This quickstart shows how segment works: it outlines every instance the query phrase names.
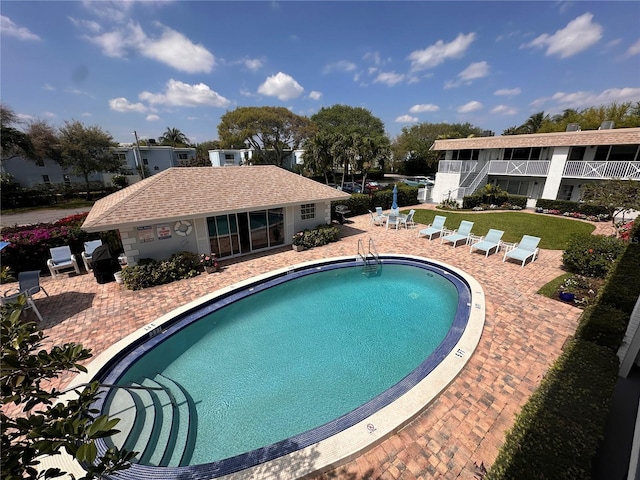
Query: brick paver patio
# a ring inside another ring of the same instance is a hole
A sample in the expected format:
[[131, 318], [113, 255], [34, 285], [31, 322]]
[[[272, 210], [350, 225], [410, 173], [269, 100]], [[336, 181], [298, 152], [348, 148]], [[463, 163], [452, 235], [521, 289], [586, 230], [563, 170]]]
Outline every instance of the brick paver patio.
[[[450, 263], [474, 276], [484, 288], [486, 299], [486, 323], [478, 348], [463, 371], [435, 401], [424, 409], [423, 413], [397, 433], [345, 465], [314, 478], [318, 480], [337, 479], [351, 480], [374, 479], [476, 479], [477, 464], [491, 465], [517, 413], [561, 351], [562, 345], [575, 330], [581, 309], [535, 294], [541, 286], [561, 274], [561, 251], [543, 250], [536, 261], [521, 269], [520, 263], [502, 262], [502, 253], [485, 257], [483, 252], [470, 254], [467, 246], [442, 245], [439, 240], [417, 239], [417, 229], [395, 231], [371, 225], [369, 215], [351, 218], [351, 222], [340, 227], [342, 235], [340, 242], [302, 252], [293, 252], [290, 247], [222, 262], [223, 271], [140, 291], [130, 291], [115, 283], [97, 284], [93, 275], [63, 276], [56, 279], [46, 277], [41, 280], [51, 297], [36, 296], [36, 304], [45, 320], [42, 326], [51, 343], [80, 342], [97, 354], [125, 336], [175, 308], [235, 282], [285, 266], [314, 259], [356, 254], [358, 239], [373, 238], [379, 253], [412, 254]], [[597, 233], [610, 234], [610, 224], [597, 224]], [[66, 386], [71, 379], [69, 374], [59, 382]], [[414, 208], [434, 208], [429, 205], [419, 205]]]

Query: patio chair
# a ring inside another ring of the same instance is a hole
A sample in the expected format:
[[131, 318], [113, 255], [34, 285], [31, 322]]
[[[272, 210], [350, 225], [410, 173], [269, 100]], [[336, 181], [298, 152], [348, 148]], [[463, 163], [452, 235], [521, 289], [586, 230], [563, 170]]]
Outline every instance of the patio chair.
[[444, 226], [446, 219], [444, 216], [436, 215], [433, 222], [426, 227], [428, 228], [423, 229], [418, 232], [418, 238], [422, 235], [429, 237], [429, 240], [432, 240], [433, 235], [437, 234], [441, 235], [444, 230]]
[[538, 245], [541, 239], [537, 237], [527, 235], [523, 235], [522, 240], [506, 251], [503, 259], [503, 263], [507, 258], [511, 259], [515, 259], [522, 262], [522, 267], [524, 267], [526, 260], [530, 258], [533, 262], [537, 257], [539, 252]]
[[397, 231], [400, 224], [400, 218], [401, 218], [399, 214], [395, 214], [391, 213], [386, 218], [386, 227], [388, 230], [390, 226], [394, 226], [396, 230]]
[[491, 250], [495, 248], [495, 253], [499, 252], [501, 239], [504, 233], [502, 230], [490, 229], [487, 234], [484, 238], [477, 242], [472, 244], [470, 248], [470, 254], [475, 249], [485, 252], [485, 258], [491, 253]]
[[25, 308], [31, 308], [41, 322], [43, 318], [36, 306], [33, 300], [32, 296], [38, 293], [42, 290], [48, 297], [49, 295], [39, 282], [40, 271], [27, 271], [18, 273], [18, 288], [7, 290], [1, 298], [0, 296], [0, 304], [4, 305], [17, 302], [23, 297], [26, 305]]
[[369, 211], [371, 218], [370, 222], [371, 224], [380, 226], [384, 225], [386, 220], [384, 216], [382, 215], [378, 215], [374, 214], [370, 209]]
[[379, 207], [375, 207], [377, 217], [378, 216], [383, 216], [383, 208], [378, 206]]
[[53, 278], [55, 278], [60, 271], [70, 269], [68, 268], [73, 268], [77, 274], [80, 274], [78, 263], [74, 254], [72, 254], [69, 246], [58, 247], [50, 248], [51, 258], [47, 262], [48, 267]]
[[413, 218], [415, 211], [414, 209], [411, 209], [409, 213], [405, 216], [403, 216], [399, 217], [399, 221], [401, 227], [403, 224], [406, 229], [414, 227], [415, 225]]
[[88, 242], [84, 242], [84, 250], [81, 254], [81, 256], [87, 272], [92, 270], [91, 264], [92, 258], [93, 253], [96, 248], [102, 245], [102, 240], [93, 240]]
[[459, 228], [455, 230], [449, 234], [441, 237], [441, 244], [446, 241], [452, 243], [453, 248], [456, 247], [458, 242], [463, 242], [468, 243], [470, 238], [472, 227], [473, 229], [474, 222], [468, 221], [461, 221]]

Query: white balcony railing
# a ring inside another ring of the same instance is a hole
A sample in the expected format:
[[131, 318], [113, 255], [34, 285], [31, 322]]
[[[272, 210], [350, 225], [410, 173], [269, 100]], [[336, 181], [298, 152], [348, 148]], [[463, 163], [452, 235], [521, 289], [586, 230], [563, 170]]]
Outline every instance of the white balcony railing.
[[563, 173], [563, 177], [587, 178], [604, 179], [612, 178], [631, 179], [640, 179], [640, 162], [636, 161], [568, 161], [565, 166]]
[[542, 160], [531, 161], [519, 160], [503, 161], [495, 160], [490, 162], [488, 174], [499, 175], [501, 174], [506, 175], [541, 176], [546, 176], [549, 169], [550, 161]]
[[438, 164], [438, 172], [443, 173], [461, 173], [470, 172], [475, 170], [478, 163], [477, 161], [465, 160], [441, 160]]

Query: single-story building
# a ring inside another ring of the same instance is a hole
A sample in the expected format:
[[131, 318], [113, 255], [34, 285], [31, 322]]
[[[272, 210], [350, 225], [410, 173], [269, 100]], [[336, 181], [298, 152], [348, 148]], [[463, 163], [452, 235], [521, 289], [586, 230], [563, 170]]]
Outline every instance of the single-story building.
[[627, 128], [613, 129], [603, 123], [602, 129], [581, 131], [578, 127], [562, 132], [436, 140], [431, 150], [442, 152], [431, 200], [437, 203], [449, 198], [459, 200], [489, 183], [497, 186], [511, 194], [527, 196], [531, 201], [529, 206], [534, 206], [537, 199], [552, 199], [578, 201], [581, 197], [583, 184], [616, 178], [640, 181], [640, 128]]
[[221, 259], [290, 244], [296, 232], [331, 222], [331, 202], [348, 199], [351, 195], [273, 165], [218, 168], [202, 167], [170, 168], [97, 201], [89, 213], [82, 227], [89, 232], [119, 230], [129, 265], [135, 265], [140, 258], [167, 259], [175, 252], [214, 253]]

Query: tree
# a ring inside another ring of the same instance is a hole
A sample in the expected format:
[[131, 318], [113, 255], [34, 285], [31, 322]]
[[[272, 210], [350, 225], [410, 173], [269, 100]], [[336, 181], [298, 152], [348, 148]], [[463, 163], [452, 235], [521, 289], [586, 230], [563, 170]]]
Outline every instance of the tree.
[[221, 148], [219, 140], [213, 140], [209, 141], [206, 141], [196, 145], [196, 160], [188, 162], [183, 162], [181, 166], [211, 166], [211, 161], [209, 155], [209, 150], [216, 150]]
[[[37, 469], [40, 455], [57, 455], [65, 451], [79, 461], [84, 462], [87, 473], [82, 479], [98, 478], [128, 468], [134, 453], [112, 447], [102, 455], [97, 454], [96, 439], [108, 437], [118, 432], [114, 428], [119, 420], [103, 415], [97, 416], [92, 406], [100, 394], [98, 382], [94, 382], [79, 392], [77, 398], [64, 403], [54, 403], [62, 393], [54, 388], [42, 387], [64, 372], [82, 372], [87, 371], [80, 363], [91, 357], [91, 351], [73, 343], [53, 347], [48, 351], [43, 348], [44, 335], [33, 322], [25, 322], [19, 318], [26, 303], [23, 296], [18, 303], [2, 306], [1, 333], [2, 342], [1, 359], [2, 369], [0, 381], [3, 409], [1, 413], [2, 428], [1, 445], [1, 464], [2, 478], [8, 480], [31, 478], [55, 478], [65, 473], [58, 469], [48, 469], [39, 475]], [[15, 414], [10, 413], [9, 404], [17, 406]]]
[[313, 137], [308, 139], [303, 143], [304, 154], [303, 152], [304, 169], [308, 175], [324, 175], [325, 179], [325, 183], [329, 184], [328, 177], [328, 172], [333, 172], [333, 179], [335, 183], [335, 172], [333, 158], [331, 152], [331, 148], [334, 137], [329, 134], [323, 133], [319, 133]]
[[544, 121], [550, 117], [544, 114], [544, 111], [541, 111], [530, 116], [524, 124], [519, 128], [522, 133], [528, 133], [532, 134], [538, 132], [543, 124]]
[[167, 129], [164, 133], [158, 140], [163, 145], [168, 145], [173, 147], [180, 146], [189, 146], [189, 141], [185, 134], [178, 129], [174, 128], [167, 127]]
[[43, 160], [48, 158], [60, 163], [60, 153], [59, 142], [55, 128], [50, 125], [44, 120], [36, 120], [28, 124], [27, 134], [32, 142], [33, 150], [30, 158], [33, 160]]
[[289, 151], [299, 148], [302, 143], [314, 133], [312, 124], [308, 118], [297, 115], [283, 107], [240, 107], [224, 114], [218, 127], [218, 135], [223, 146], [227, 148], [250, 146], [255, 150], [254, 155], [255, 161], [261, 161], [283, 166], [285, 151]]
[[618, 214], [631, 210], [640, 210], [640, 182], [632, 180], [619, 180], [609, 180], [596, 183], [589, 183], [585, 185], [582, 195], [582, 200], [588, 203], [604, 206], [607, 208], [613, 222], [615, 225], [615, 218]]
[[60, 147], [60, 162], [62, 166], [69, 169], [75, 175], [84, 177], [87, 191], [87, 199], [90, 199], [90, 190], [89, 175], [98, 172], [118, 172], [121, 166], [120, 160], [113, 156], [111, 147], [116, 146], [111, 135], [97, 126], [85, 127], [81, 122], [75, 121], [70, 122], [66, 121], [65, 126], [60, 129], [59, 141]]
[[393, 160], [397, 170], [410, 175], [431, 173], [436, 171], [440, 153], [430, 150], [436, 139], [455, 138], [464, 138], [482, 135], [483, 130], [468, 123], [462, 124], [452, 124], [444, 123], [434, 124], [426, 122], [403, 128], [400, 135], [394, 139], [392, 144]]
[[315, 114], [311, 116], [311, 120], [315, 124], [319, 131], [329, 134], [341, 134], [346, 135], [353, 134], [357, 134], [361, 136], [385, 136], [384, 123], [372, 114], [369, 110], [359, 107], [353, 107], [346, 105], [337, 104], [330, 107], [324, 107]]
[[20, 123], [18, 117], [12, 109], [4, 104], [0, 104], [0, 157], [2, 161], [19, 156], [23, 156], [29, 158], [33, 156], [34, 152], [30, 137], [25, 133], [15, 128], [16, 124]]

